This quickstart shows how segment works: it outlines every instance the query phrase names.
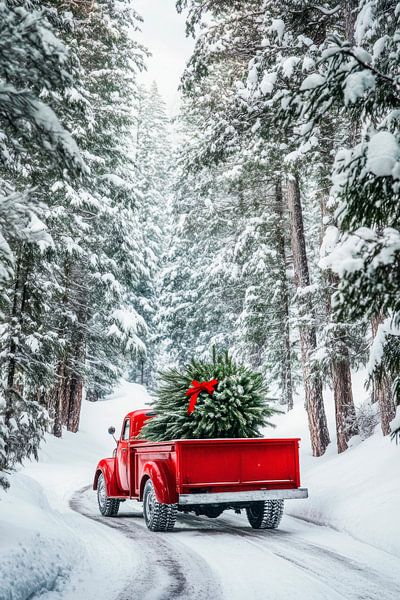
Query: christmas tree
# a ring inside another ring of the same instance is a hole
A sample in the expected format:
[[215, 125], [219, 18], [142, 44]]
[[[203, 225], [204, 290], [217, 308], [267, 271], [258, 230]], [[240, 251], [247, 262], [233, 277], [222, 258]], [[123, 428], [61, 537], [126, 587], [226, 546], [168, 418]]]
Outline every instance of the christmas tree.
[[193, 360], [180, 370], [173, 368], [160, 374], [160, 382], [154, 407], [157, 416], [150, 420], [143, 429], [141, 436], [145, 439], [157, 441], [176, 439], [227, 438], [240, 438], [261, 437], [260, 428], [266, 425], [274, 426], [267, 420], [277, 411], [269, 406], [266, 401], [267, 391], [261, 375], [242, 365], [236, 363], [228, 353], [217, 354], [214, 350], [211, 363]]

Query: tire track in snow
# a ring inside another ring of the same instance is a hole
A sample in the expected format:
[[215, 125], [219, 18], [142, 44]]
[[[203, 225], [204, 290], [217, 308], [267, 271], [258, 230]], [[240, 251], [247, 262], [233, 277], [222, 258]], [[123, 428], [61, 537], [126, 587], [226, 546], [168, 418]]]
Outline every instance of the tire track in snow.
[[[232, 523], [233, 518], [225, 516], [207, 523], [207, 530], [204, 526], [204, 518], [186, 515], [185, 519], [186, 523], [201, 530], [202, 534], [229, 533], [242, 538], [245, 542], [257, 547], [264, 552], [271, 553], [307, 573], [331, 589], [332, 598], [337, 597], [342, 597], [346, 600], [392, 600], [400, 597], [400, 580], [399, 571], [393, 570], [393, 577], [385, 576], [375, 567], [379, 566], [379, 559], [385, 559], [400, 569], [400, 561], [395, 557], [366, 544], [354, 540], [346, 535], [331, 531], [326, 527], [310, 524], [310, 528], [314, 527], [321, 531], [326, 531], [332, 535], [343, 536], [343, 554], [333, 549], [321, 544], [312, 543], [300, 537], [294, 533], [281, 530], [253, 530], [243, 526], [243, 522]], [[353, 545], [368, 549], [371, 555], [376, 555], [376, 560], [366, 563], [345, 553], [348, 539]]]
[[[318, 588], [327, 600], [392, 600], [400, 597], [400, 561], [395, 557], [328, 528], [311, 524], [302, 526], [294, 519], [286, 517], [282, 528], [277, 530], [251, 530], [243, 517], [235, 517], [228, 514], [216, 519], [179, 514], [175, 530], [166, 534], [148, 532], [140, 513], [136, 510], [114, 518], [105, 518], [96, 514], [97, 506], [87, 493], [89, 486], [75, 493], [71, 501], [71, 507], [91, 519], [118, 530], [132, 540], [141, 556], [140, 577], [132, 579], [125, 591], [117, 600], [129, 600], [140, 597], [150, 600], [192, 599], [205, 600], [224, 597], [215, 572], [215, 566], [207, 553], [202, 556], [195, 540], [213, 544], [213, 540], [227, 538], [226, 551], [229, 555], [229, 539], [242, 543], [243, 567], [242, 577], [246, 580], [246, 547], [264, 556], [267, 565], [269, 556], [281, 562], [288, 577], [295, 580], [300, 577], [315, 594]], [[285, 578], [272, 593], [272, 598], [286, 598]]]
[[222, 596], [221, 587], [214, 574], [205, 560], [190, 550], [183, 544], [177, 544], [175, 538], [172, 546], [166, 539], [170, 534], [154, 534], [134, 521], [141, 516], [136, 513], [130, 513], [115, 517], [105, 517], [95, 514], [86, 496], [92, 486], [86, 486], [74, 493], [69, 502], [71, 509], [92, 520], [117, 530], [122, 534], [130, 539], [135, 546], [139, 559], [139, 572], [134, 574], [123, 592], [116, 600], [132, 600], [138, 598], [145, 600], [169, 600], [173, 599], [219, 600]]

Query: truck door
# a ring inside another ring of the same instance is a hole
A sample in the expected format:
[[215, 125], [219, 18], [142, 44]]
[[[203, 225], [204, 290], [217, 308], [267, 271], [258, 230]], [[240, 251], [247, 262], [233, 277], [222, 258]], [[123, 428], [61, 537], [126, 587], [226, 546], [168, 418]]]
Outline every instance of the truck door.
[[123, 424], [122, 430], [121, 437], [118, 444], [117, 453], [118, 476], [120, 488], [125, 491], [129, 491], [129, 480], [128, 476], [129, 460], [129, 448], [130, 426], [130, 419], [126, 418]]

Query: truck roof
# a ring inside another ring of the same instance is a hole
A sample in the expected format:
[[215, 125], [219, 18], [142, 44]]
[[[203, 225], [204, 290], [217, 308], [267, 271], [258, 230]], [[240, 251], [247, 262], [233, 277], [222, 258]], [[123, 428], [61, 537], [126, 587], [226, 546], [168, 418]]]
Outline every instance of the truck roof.
[[140, 432], [145, 422], [150, 418], [155, 416], [157, 414], [149, 407], [132, 411], [126, 414], [123, 421], [125, 423], [126, 419], [130, 418], [131, 424], [131, 435], [136, 437]]

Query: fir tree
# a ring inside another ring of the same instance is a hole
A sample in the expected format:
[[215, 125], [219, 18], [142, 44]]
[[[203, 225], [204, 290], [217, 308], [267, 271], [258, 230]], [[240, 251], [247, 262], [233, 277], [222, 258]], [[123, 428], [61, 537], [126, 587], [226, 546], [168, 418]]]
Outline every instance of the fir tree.
[[139, 355], [131, 371], [131, 376], [141, 383], [151, 387], [154, 383], [155, 374], [160, 354], [158, 348], [161, 341], [160, 329], [162, 325], [159, 311], [161, 287], [161, 273], [165, 258], [167, 232], [169, 227], [171, 198], [171, 166], [172, 150], [169, 127], [169, 122], [166, 112], [166, 107], [154, 82], [149, 89], [141, 88], [137, 116], [135, 157], [137, 186], [140, 197], [138, 204], [138, 219], [142, 233], [143, 259], [146, 268], [135, 291], [134, 305], [146, 320], [147, 328], [145, 340], [146, 352]]
[[333, 306], [337, 315], [354, 321], [370, 319], [375, 337], [370, 362], [370, 372], [377, 386], [383, 433], [388, 435], [390, 421], [394, 415], [393, 395], [398, 398], [399, 391], [398, 366], [400, 359], [397, 328], [399, 319], [398, 286], [397, 282], [399, 265], [398, 234], [399, 222], [397, 190], [398, 152], [398, 121], [393, 110], [398, 103], [396, 92], [396, 69], [398, 54], [395, 38], [398, 34], [398, 3], [389, 1], [384, 6], [376, 2], [362, 1], [349, 12], [349, 7], [342, 3], [346, 18], [346, 37], [335, 36], [328, 38], [321, 50], [318, 73], [314, 73], [304, 80], [295, 101], [311, 136], [332, 111], [345, 111], [352, 123], [357, 122], [345, 147], [337, 151], [333, 175], [333, 190], [336, 222], [328, 229], [325, 243], [332, 251], [323, 259], [322, 266], [331, 269], [339, 278], [339, 286], [333, 297]]
[[[282, 123], [277, 123], [270, 105], [260, 92], [259, 86], [267, 93], [276, 81], [273, 76], [270, 81], [259, 82], [258, 73], [279, 69], [282, 60], [281, 33], [276, 13], [279, 9], [267, 3], [254, 2], [250, 4], [237, 2], [232, 8], [222, 1], [212, 5], [192, 6], [191, 17], [199, 22], [209, 9], [215, 20], [210, 28], [203, 24], [206, 31], [199, 40], [185, 82], [188, 93], [192, 93], [197, 81], [211, 73], [222, 60], [242, 64], [251, 57], [246, 86], [236, 82], [237, 93], [225, 109], [221, 119], [216, 119], [206, 128], [212, 153], [206, 152], [202, 157], [203, 161], [220, 160], [235, 149], [244, 145], [246, 151], [269, 165], [272, 181], [287, 179], [287, 194], [292, 233], [291, 238], [295, 272], [295, 282], [298, 289], [298, 304], [301, 308], [298, 323], [301, 341], [301, 352], [306, 394], [306, 405], [309, 416], [310, 430], [314, 454], [319, 455], [323, 454], [329, 442], [322, 392], [322, 380], [314, 361], [313, 356], [317, 348], [314, 308], [306, 291], [311, 284], [305, 241], [299, 174], [301, 167], [284, 160], [295, 148], [292, 132], [282, 128]], [[223, 42], [217, 44], [217, 38], [222, 36]], [[266, 50], [260, 53], [259, 48], [264, 45]], [[289, 71], [289, 63], [285, 68]]]
[[[217, 355], [214, 351], [213, 361], [209, 362], [193, 360], [181, 369], [170, 369], [160, 375], [160, 382], [154, 407], [156, 414], [143, 428], [141, 435], [144, 439], [155, 440], [219, 438], [258, 437], [262, 434], [260, 428], [272, 424], [268, 421], [275, 411], [266, 402], [266, 389], [261, 375], [242, 365], [238, 364], [226, 353]], [[215, 390], [201, 391], [195, 404], [191, 409], [187, 392], [197, 382], [210, 382]]]
[[[2, 378], [5, 383], [0, 402], [0, 470], [11, 468], [26, 457], [37, 456], [37, 449], [48, 421], [46, 411], [41, 405], [40, 390], [34, 387], [39, 378], [29, 381], [23, 374], [46, 371], [43, 362], [35, 357], [41, 335], [42, 314], [39, 318], [37, 298], [45, 293], [44, 281], [36, 279], [32, 269], [33, 259], [54, 243], [43, 222], [43, 212], [34, 183], [30, 178], [30, 162], [41, 160], [48, 175], [54, 168], [67, 179], [86, 170], [75, 141], [46, 100], [51, 93], [58, 94], [72, 83], [75, 72], [67, 49], [53, 31], [44, 11], [34, 3], [2, 3], [0, 8], [1, 46], [0, 122], [1, 132], [1, 170], [0, 179], [2, 207], [1, 212], [3, 229], [2, 233], [1, 258], [5, 257], [1, 280], [2, 324]], [[55, 342], [47, 338], [45, 342], [48, 348]], [[0, 484], [7, 485], [5, 478], [0, 476]], [[38, 295], [31, 297], [30, 292], [33, 288]]]

